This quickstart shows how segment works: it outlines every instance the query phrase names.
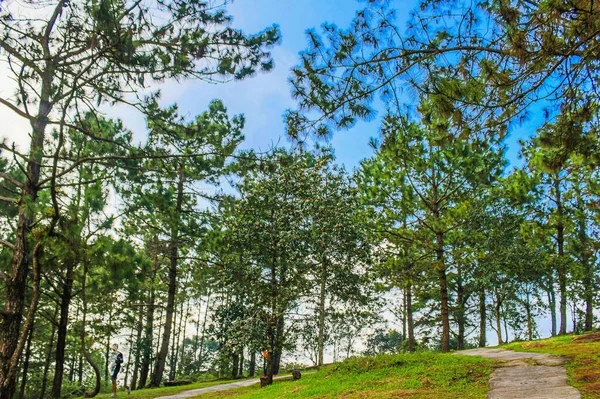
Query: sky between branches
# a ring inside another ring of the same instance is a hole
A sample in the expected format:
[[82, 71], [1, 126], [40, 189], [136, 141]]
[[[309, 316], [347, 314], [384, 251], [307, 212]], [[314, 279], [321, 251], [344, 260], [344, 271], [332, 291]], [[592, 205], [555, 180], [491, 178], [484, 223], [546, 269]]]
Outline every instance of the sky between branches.
[[[265, 151], [274, 146], [289, 146], [290, 142], [285, 136], [282, 114], [286, 109], [295, 107], [287, 80], [291, 69], [298, 61], [298, 53], [306, 47], [305, 30], [318, 27], [325, 22], [334, 23], [343, 28], [347, 28], [356, 11], [364, 7], [364, 3], [356, 0], [236, 0], [227, 7], [234, 19], [233, 26], [249, 33], [255, 33], [274, 23], [279, 24], [283, 38], [282, 42], [273, 52], [276, 66], [273, 71], [241, 81], [215, 85], [202, 82], [169, 82], [149, 88], [149, 90], [160, 88], [162, 92], [162, 105], [166, 106], [176, 102], [185, 116], [191, 118], [205, 110], [211, 100], [217, 98], [222, 99], [231, 114], [245, 113], [247, 122], [244, 132], [246, 139], [242, 147]], [[350, 130], [335, 134], [331, 142], [337, 156], [337, 162], [345, 164], [349, 171], [358, 165], [360, 160], [373, 154], [368, 144], [369, 138], [378, 135], [378, 122], [374, 121], [370, 123], [360, 122]], [[6, 138], [9, 143], [15, 142], [23, 151], [28, 142], [29, 127], [26, 121], [0, 105], [0, 137]], [[507, 140], [508, 148], [507, 155], [512, 165], [519, 165], [517, 140], [532, 134], [542, 121], [541, 107], [531, 108], [529, 120], [522, 125], [513, 127]], [[142, 116], [126, 106], [104, 108], [107, 116], [122, 119], [127, 127], [133, 131], [135, 142], [145, 140], [145, 124]], [[415, 0], [394, 1], [398, 12], [398, 26], [405, 26], [410, 11], [419, 3]], [[8, 75], [8, 66], [0, 64], [0, 95], [14, 93], [14, 86]], [[7, 0], [7, 4], [21, 0]]]

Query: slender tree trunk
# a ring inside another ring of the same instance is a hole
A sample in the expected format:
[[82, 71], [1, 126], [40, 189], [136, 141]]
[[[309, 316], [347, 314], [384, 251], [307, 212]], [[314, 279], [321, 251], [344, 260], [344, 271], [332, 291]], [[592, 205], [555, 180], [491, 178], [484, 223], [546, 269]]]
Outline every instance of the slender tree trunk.
[[465, 292], [462, 277], [462, 271], [459, 263], [457, 266], [457, 295], [456, 302], [457, 306], [456, 319], [458, 325], [457, 346], [457, 350], [463, 350], [465, 346], [464, 342], [465, 340], [465, 325], [466, 321], [465, 314]]
[[584, 290], [585, 314], [584, 331], [591, 331], [593, 328], [593, 310], [594, 288], [594, 269], [590, 257], [590, 253], [586, 212], [584, 200], [581, 191], [581, 184], [578, 180], [575, 185], [575, 190], [577, 206], [577, 223], [578, 237], [580, 248], [580, 259], [584, 275], [582, 281]]
[[249, 366], [249, 370], [248, 375], [250, 377], [254, 377], [256, 372], [256, 354], [254, 350], [251, 350]]
[[180, 326], [179, 338], [179, 342], [180, 342], [178, 346], [179, 350], [179, 355], [177, 365], [178, 363], [179, 372], [182, 373], [183, 371], [182, 367], [184, 366], [184, 362], [185, 351], [184, 353], [185, 345], [186, 334], [190, 310], [190, 298], [187, 299], [186, 311], [184, 315], [183, 327]]
[[[274, 355], [276, 350], [277, 344], [275, 339], [278, 313], [278, 300], [277, 271], [277, 251], [273, 249], [271, 258], [270, 273], [270, 295], [271, 305], [270, 314], [267, 321], [267, 338], [268, 344], [267, 371], [267, 385], [273, 384], [274, 359]], [[273, 216], [273, 210], [271, 210], [271, 216]]]
[[151, 382], [151, 386], [156, 387], [160, 386], [166, 362], [174, 312], [177, 287], [177, 269], [178, 261], [179, 229], [178, 231], [179, 218], [182, 208], [184, 191], [184, 171], [181, 165], [179, 167], [179, 177], [177, 195], [177, 200], [175, 214], [177, 219], [171, 232], [170, 257], [169, 278], [165, 328], [163, 334], [162, 344], [156, 362]]
[[495, 309], [496, 326], [498, 341], [498, 345], [500, 345], [504, 344], [504, 342], [502, 338], [502, 327], [501, 322], [500, 305], [499, 307], [497, 303]]
[[486, 328], [487, 323], [486, 312], [486, 298], [484, 289], [480, 289], [479, 294], [479, 316], [480, 320], [479, 329], [479, 338], [478, 347], [485, 347], [487, 342], [486, 335]]
[[111, 302], [109, 306], [108, 324], [109, 328], [107, 330], [106, 342], [105, 351], [104, 356], [105, 354], [105, 365], [104, 369], [105, 379], [105, 385], [108, 385], [109, 381], [109, 361], [110, 353], [111, 337], [111, 333], [113, 314], [113, 307]]
[[409, 281], [406, 285], [405, 293], [406, 292], [405, 298], [406, 310], [407, 329], [408, 337], [408, 346], [407, 348], [409, 352], [414, 352], [415, 350], [414, 322], [413, 319], [412, 296], [412, 283]]
[[185, 302], [184, 304], [183, 300], [180, 306], [180, 311], [179, 325], [176, 331], [177, 332], [174, 336], [174, 342], [172, 350], [171, 373], [170, 371], [171, 380], [175, 380], [177, 372], [180, 345], [182, 333], [182, 329], [184, 317], [184, 308]]
[[133, 353], [134, 347], [133, 334], [135, 329], [133, 327], [130, 332], [129, 343], [129, 352], [127, 358], [126, 366], [125, 370], [124, 383], [126, 386], [128, 383], [129, 378], [129, 374], [131, 367], [132, 361], [131, 361]]
[[550, 311], [551, 319], [551, 335], [555, 337], [557, 330], [557, 325], [556, 304], [555, 293], [553, 287], [554, 286], [551, 280], [547, 293]]
[[533, 340], [533, 318], [531, 308], [530, 295], [528, 291], [526, 294], [526, 301], [524, 305], [526, 312], [527, 327], [528, 339], [529, 341]]
[[[41, 241], [36, 243], [32, 251], [32, 281], [31, 298], [23, 326], [17, 338], [17, 345], [6, 367], [7, 373], [3, 375], [4, 385], [0, 386], [0, 399], [9, 398], [8, 394], [13, 395], [16, 389], [16, 379], [21, 356], [26, 345], [27, 339], [31, 331], [39, 302], [40, 292], [40, 284], [41, 278], [39, 260], [39, 253], [42, 243]], [[0, 368], [4, 367], [4, 364], [0, 364]]]
[[175, 377], [175, 370], [174, 366], [176, 359], [176, 339], [178, 331], [177, 326], [177, 310], [176, 308], [173, 316], [172, 337], [170, 356], [169, 369], [169, 373], [168, 375], [169, 381], [173, 381]]
[[503, 323], [505, 331], [505, 343], [509, 343], [509, 337], [508, 328], [507, 319], [505, 316], [503, 319]]
[[[41, 80], [40, 100], [38, 106], [37, 117], [31, 120], [31, 138], [26, 170], [26, 178], [21, 189], [21, 197], [18, 203], [18, 212], [14, 246], [10, 269], [5, 286], [5, 303], [4, 308], [1, 312], [0, 331], [0, 399], [12, 399], [16, 389], [16, 373], [11, 369], [13, 354], [18, 359], [22, 356], [18, 351], [25, 300], [29, 268], [32, 262], [29, 234], [34, 221], [34, 213], [32, 204], [36, 204], [38, 194], [41, 165], [44, 147], [45, 131], [48, 124], [48, 116], [52, 109], [51, 98], [53, 74], [52, 61], [48, 59]], [[62, 8], [62, 1], [57, 7]]]
[[496, 328], [497, 332], [498, 340], [498, 345], [502, 345], [504, 342], [502, 338], [501, 314], [501, 312], [502, 302], [499, 296], [497, 290], [496, 292], [496, 301], [494, 305], [495, 313]]
[[85, 397], [95, 397], [100, 392], [101, 386], [101, 372], [99, 366], [94, 361], [87, 349], [85, 341], [86, 335], [85, 329], [86, 325], [87, 307], [86, 288], [87, 266], [87, 262], [84, 262], [83, 270], [81, 294], [82, 306], [82, 323], [80, 335], [81, 349], [82, 353], [89, 365], [93, 368], [95, 376], [95, 383], [94, 390], [90, 392], [86, 392]]
[[55, 321], [60, 307], [56, 305], [53, 318], [51, 324], [52, 324], [52, 328], [50, 337], [50, 341], [48, 345], [47, 355], [45, 361], [41, 387], [40, 392], [40, 398], [44, 398], [46, 390], [47, 384], [47, 378], [51, 363], [52, 359], [52, 351], [54, 347], [54, 343], [56, 332], [56, 323]]
[[407, 339], [407, 290], [405, 285], [403, 288], [402, 315], [401, 313], [402, 319], [402, 339], [405, 340]]
[[136, 339], [134, 356], [135, 356], [133, 373], [132, 378], [129, 385], [132, 390], [136, 390], [140, 365], [140, 359], [142, 340], [142, 334], [144, 326], [144, 315], [143, 306], [140, 306], [138, 314], [138, 317], [136, 329]]
[[203, 350], [204, 348], [205, 334], [207, 322], [208, 319], [207, 319], [209, 308], [211, 296], [211, 292], [209, 291], [207, 296], [207, 300], [202, 327], [202, 330], [199, 348], [198, 371], [199, 372], [200, 372], [203, 364], [204, 351]]
[[327, 277], [327, 260], [324, 256], [321, 263], [320, 284], [319, 302], [318, 325], [318, 329], [317, 348], [318, 352], [317, 361], [317, 365], [319, 366], [323, 365], [324, 348], [325, 324], [326, 301]]
[[28, 378], [29, 367], [31, 352], [31, 347], [34, 330], [33, 326], [27, 339], [27, 343], [24, 360], [22, 370], [22, 376], [20, 388], [19, 393], [19, 398], [22, 399], [25, 397], [25, 390]]
[[83, 356], [80, 354], [79, 353], [78, 360], [78, 381], [79, 385], [82, 385], [83, 383]]
[[558, 175], [554, 175], [554, 185], [557, 221], [556, 222], [556, 235], [558, 262], [558, 268], [557, 266], [559, 284], [560, 300], [560, 325], [558, 333], [560, 335], [566, 334], [567, 328], [567, 304], [568, 300], [567, 293], [567, 279], [566, 260], [564, 256], [564, 228], [562, 195], [560, 187], [560, 180]]
[[55, 359], [54, 378], [50, 397], [55, 398], [60, 398], [61, 396], [63, 378], [64, 374], [65, 354], [70, 302], [72, 298], [72, 292], [75, 262], [72, 260], [67, 260], [65, 263], [66, 276], [63, 285], [63, 290], [61, 295], [60, 316], [58, 327], [57, 341]]
[[[441, 310], [442, 333], [441, 342], [441, 348], [442, 352], [449, 352], [450, 348], [450, 330], [449, 301], [448, 286], [444, 253], [444, 233], [439, 229], [435, 231], [436, 239], [435, 247], [436, 259], [436, 263], [435, 268], [438, 274]], [[431, 204], [433, 216], [436, 222], [439, 222], [440, 218], [438, 198], [438, 187], [436, 179], [437, 173], [434, 167], [432, 174], [434, 181], [432, 187], [432, 200]]]
[[231, 377], [232, 379], [236, 379], [238, 377], [239, 373], [238, 369], [239, 365], [239, 353], [234, 350], [231, 354], [231, 358], [232, 368]]
[[154, 322], [155, 300], [155, 290], [156, 276], [159, 268], [158, 249], [158, 238], [156, 235], [153, 240], [154, 246], [153, 251], [153, 266], [151, 280], [151, 287], [149, 295], [148, 304], [146, 308], [146, 316], [144, 338], [142, 346], [142, 352], [143, 350], [139, 382], [137, 388], [140, 389], [145, 388], [150, 368], [151, 358], [153, 350], [153, 332]]

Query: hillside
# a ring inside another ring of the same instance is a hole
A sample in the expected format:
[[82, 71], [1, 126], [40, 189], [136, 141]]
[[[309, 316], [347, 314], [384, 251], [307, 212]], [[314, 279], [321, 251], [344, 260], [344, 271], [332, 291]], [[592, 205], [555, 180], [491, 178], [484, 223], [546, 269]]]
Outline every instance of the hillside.
[[262, 389], [257, 385], [241, 389], [202, 395], [201, 399], [211, 399], [224, 397], [253, 399], [272, 398], [372, 398], [395, 397], [426, 398], [485, 398], [488, 390], [488, 381], [495, 362], [489, 360], [449, 354], [429, 353], [385, 355], [375, 357], [350, 359], [338, 364], [326, 366], [313, 374], [306, 374], [300, 381], [283, 381]]
[[517, 351], [547, 353], [562, 356], [566, 358], [566, 367], [569, 384], [577, 388], [581, 393], [583, 398], [600, 398], [600, 331], [595, 333], [579, 335], [566, 335], [542, 340], [517, 342], [502, 346], [503, 348]]
[[[262, 389], [257, 384], [247, 387], [200, 395], [200, 399], [232, 398], [255, 399], [278, 398], [378, 398], [399, 397], [422, 398], [484, 398], [488, 395], [490, 374], [500, 365], [499, 361], [455, 354], [425, 352], [410, 354], [384, 355], [373, 357], [352, 358], [337, 364], [328, 365], [317, 371], [305, 371], [300, 381], [283, 380]], [[500, 348], [520, 352], [546, 353], [561, 356], [567, 361], [565, 365], [570, 384], [578, 389], [584, 399], [600, 398], [600, 332], [581, 335], [568, 335], [540, 340], [509, 343]], [[135, 391], [128, 398], [146, 399], [176, 394], [183, 391], [225, 383], [230, 381], [206, 381], [187, 386]]]

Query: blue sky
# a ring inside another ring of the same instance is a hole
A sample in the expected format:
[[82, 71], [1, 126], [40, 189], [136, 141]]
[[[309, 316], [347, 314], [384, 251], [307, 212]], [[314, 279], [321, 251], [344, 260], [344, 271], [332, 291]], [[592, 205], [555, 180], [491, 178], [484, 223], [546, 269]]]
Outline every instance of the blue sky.
[[[205, 82], [170, 82], [160, 86], [163, 93], [163, 106], [177, 102], [183, 114], [191, 118], [205, 110], [210, 100], [222, 99], [231, 114], [245, 114], [247, 123], [244, 132], [246, 139], [242, 147], [265, 151], [274, 146], [291, 145], [286, 137], [282, 115], [287, 108], [294, 108], [295, 104], [291, 97], [288, 79], [291, 68], [297, 64], [299, 58], [298, 54], [307, 47], [306, 29], [317, 28], [325, 22], [334, 23], [342, 28], [348, 27], [357, 10], [365, 6], [364, 2], [353, 0], [237, 0], [228, 6], [228, 11], [234, 18], [232, 26], [248, 33], [258, 32], [274, 24], [279, 25], [282, 35], [282, 43], [273, 49], [275, 68], [271, 72], [257, 75], [242, 81], [236, 81], [223, 84], [209, 84]], [[368, 144], [370, 137], [377, 136], [379, 125], [376, 119], [370, 123], [360, 122], [352, 129], [335, 133], [330, 143], [335, 151], [338, 163], [343, 163], [350, 170], [358, 165], [361, 160], [371, 155], [372, 151]], [[507, 140], [508, 149], [507, 156], [512, 166], [521, 164], [517, 157], [519, 147], [516, 141], [533, 133], [540, 122], [541, 109], [532, 113], [527, 122], [520, 126], [513, 127]], [[135, 139], [142, 141], [145, 136], [145, 126], [141, 115], [134, 115], [129, 109], [121, 108], [107, 111], [110, 116], [122, 118], [127, 126], [135, 131]], [[404, 26], [411, 10], [417, 5], [418, 0], [394, 1], [400, 26]]]
[[[232, 26], [241, 29], [247, 33], [254, 33], [274, 24], [279, 25], [282, 35], [282, 43], [273, 49], [275, 68], [271, 72], [254, 76], [245, 80], [216, 85], [203, 82], [172, 82], [161, 86], [163, 106], [177, 102], [183, 114], [191, 118], [205, 110], [210, 101], [217, 98], [222, 100], [231, 114], [244, 114], [247, 122], [244, 134], [246, 138], [242, 148], [252, 148], [263, 151], [277, 145], [291, 145], [286, 137], [282, 115], [286, 109], [294, 107], [294, 101], [290, 94], [290, 87], [287, 80], [291, 69], [298, 61], [298, 53], [306, 48], [306, 30], [320, 26], [324, 22], [334, 23], [344, 28], [348, 27], [356, 11], [365, 5], [355, 0], [237, 0], [227, 7], [234, 19]], [[370, 137], [378, 134], [378, 123], [358, 123], [353, 129], [335, 134], [331, 142], [335, 150], [338, 163], [344, 163], [349, 170], [358, 165], [359, 161], [373, 153], [367, 143]], [[122, 118], [127, 126], [135, 131], [135, 140], [142, 141], [145, 136], [145, 128], [143, 120], [140, 115], [134, 115], [128, 108], [107, 110], [110, 116]], [[400, 14], [407, 16], [411, 8], [406, 7]], [[416, 4], [415, 0], [410, 0], [401, 4]]]

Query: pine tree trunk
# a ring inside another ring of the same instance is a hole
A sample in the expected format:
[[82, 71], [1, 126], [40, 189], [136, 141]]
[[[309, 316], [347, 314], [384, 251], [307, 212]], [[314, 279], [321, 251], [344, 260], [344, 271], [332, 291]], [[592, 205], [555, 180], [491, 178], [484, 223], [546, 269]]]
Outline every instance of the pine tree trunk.
[[129, 341], [129, 352], [127, 358], [126, 366], [125, 370], [124, 383], [126, 385], [128, 384], [129, 376], [129, 374], [131, 367], [130, 367], [132, 363], [131, 361], [133, 353], [134, 348], [133, 335], [135, 329], [133, 327], [130, 332]]
[[48, 116], [52, 108], [50, 101], [51, 96], [53, 75], [52, 68], [46, 68], [41, 79], [40, 101], [38, 105], [37, 116], [31, 121], [32, 131], [27, 166], [26, 178], [21, 189], [21, 197], [18, 204], [17, 224], [13, 252], [8, 280], [5, 285], [5, 302], [4, 309], [0, 313], [0, 399], [12, 399], [16, 389], [16, 374], [10, 370], [13, 356], [16, 351], [17, 359], [22, 355], [18, 351], [21, 326], [25, 304], [25, 296], [29, 271], [32, 260], [29, 236], [34, 220], [34, 216], [31, 205], [36, 203], [39, 190], [39, 181], [44, 145], [45, 132], [48, 122]]
[[178, 373], [183, 373], [184, 361], [185, 351], [184, 353], [185, 345], [185, 341], [188, 322], [190, 311], [190, 300], [189, 296], [187, 300], [186, 311], [184, 315], [183, 326], [182, 328], [180, 325], [180, 329], [178, 342], [179, 354], [177, 364], [178, 369]]
[[131, 381], [129, 386], [131, 390], [135, 390], [137, 386], [140, 364], [140, 360], [142, 340], [142, 333], [144, 325], [144, 317], [143, 306], [139, 306], [138, 317], [136, 331], [135, 356], [133, 373]]
[[166, 312], [166, 320], [163, 335], [162, 344], [156, 362], [150, 385], [154, 387], [160, 386], [165, 368], [168, 351], [176, 297], [177, 285], [177, 272], [178, 258], [179, 232], [178, 228], [179, 218], [182, 209], [184, 189], [184, 171], [182, 166], [179, 166], [179, 177], [177, 194], [176, 213], [177, 220], [171, 232], [170, 259], [168, 293]]
[[403, 289], [402, 313], [402, 337], [403, 341], [407, 339], [407, 292], [406, 285]]
[[78, 381], [79, 385], [82, 385], [83, 383], [83, 356], [80, 354], [79, 353], [78, 360]]
[[113, 315], [112, 301], [109, 307], [108, 324], [109, 328], [107, 330], [106, 343], [104, 356], [105, 364], [104, 370], [105, 378], [105, 385], [108, 385], [109, 381], [109, 360], [110, 356], [111, 336], [111, 331]]
[[[435, 268], [438, 274], [440, 298], [442, 330], [441, 347], [441, 352], [449, 352], [450, 348], [450, 330], [449, 301], [448, 286], [444, 253], [444, 233], [440, 230], [435, 231], [436, 239], [435, 247], [436, 259], [436, 263]], [[432, 199], [431, 204], [433, 216], [436, 223], [440, 220], [438, 197], [438, 188], [436, 180], [437, 174], [434, 167], [431, 174], [434, 178], [434, 182], [432, 186]]]
[[327, 261], [325, 257], [324, 257], [321, 263], [320, 283], [319, 304], [318, 323], [317, 356], [317, 366], [323, 366], [324, 346], [325, 324], [325, 312], [326, 293]]
[[508, 330], [507, 319], [505, 316], [503, 319], [503, 323], [505, 330], [505, 343], [509, 343], [509, 335]]
[[479, 329], [479, 338], [478, 347], [485, 347], [487, 342], [486, 335], [486, 321], [487, 323], [486, 316], [486, 301], [485, 290], [481, 289], [479, 292], [479, 316], [480, 320]]
[[527, 323], [527, 327], [528, 339], [529, 341], [533, 340], [533, 319], [531, 309], [531, 305], [529, 301], [529, 292], [527, 295], [527, 302], [525, 305]]
[[145, 388], [150, 368], [151, 357], [153, 350], [153, 332], [154, 322], [155, 300], [155, 290], [156, 276], [159, 268], [158, 249], [158, 237], [155, 235], [153, 242], [154, 242], [153, 265], [151, 280], [151, 287], [149, 295], [148, 304], [146, 308], [146, 314], [144, 338], [142, 346], [142, 358], [139, 382], [137, 388], [140, 389]]
[[40, 392], [40, 398], [44, 398], [45, 396], [47, 385], [47, 378], [51, 363], [52, 359], [52, 354], [54, 346], [54, 342], [56, 333], [56, 326], [57, 326], [55, 321], [59, 310], [59, 306], [57, 305], [54, 312], [54, 316], [51, 323], [52, 324], [52, 328], [51, 332], [50, 341], [48, 345], [47, 355], [45, 361], [41, 387]]
[[[278, 307], [277, 273], [277, 254], [276, 250], [273, 250], [271, 258], [270, 273], [270, 314], [267, 321], [267, 328], [268, 356], [266, 360], [267, 366], [267, 378], [266, 385], [270, 385], [273, 383], [274, 355], [277, 345], [275, 340], [277, 323]], [[271, 215], [274, 213], [271, 210]]]
[[590, 257], [590, 253], [587, 223], [587, 219], [585, 209], [585, 205], [581, 191], [579, 180], [575, 185], [578, 218], [577, 216], [578, 237], [579, 243], [581, 249], [580, 254], [580, 258], [584, 275], [582, 281], [584, 290], [585, 314], [584, 331], [593, 331], [593, 313], [594, 291], [594, 269]]
[[72, 260], [68, 260], [65, 264], [66, 277], [63, 286], [63, 290], [61, 294], [60, 317], [58, 327], [57, 341], [55, 359], [54, 378], [50, 397], [55, 398], [60, 398], [61, 396], [63, 378], [64, 374], [65, 355], [69, 310], [70, 304], [72, 297], [72, 291], [74, 275], [74, 270], [75, 262]]
[[256, 355], [255, 351], [251, 350], [250, 360], [249, 365], [249, 369], [248, 376], [250, 377], [254, 377], [256, 372]]
[[457, 270], [457, 296], [456, 300], [457, 306], [456, 317], [456, 321], [458, 325], [457, 346], [457, 350], [463, 350], [465, 346], [464, 344], [465, 338], [465, 325], [466, 321], [465, 312], [465, 298], [464, 287], [462, 277], [462, 271], [460, 265], [458, 265]]
[[560, 335], [566, 334], [567, 328], [567, 304], [568, 300], [567, 293], [567, 279], [566, 260], [564, 257], [564, 231], [563, 210], [562, 195], [560, 187], [560, 180], [557, 174], [554, 178], [554, 184], [556, 211], [557, 220], [556, 225], [556, 236], [558, 261], [558, 268], [557, 266], [559, 284], [560, 300], [560, 325], [558, 333]]
[[21, 383], [19, 393], [19, 398], [22, 399], [25, 397], [25, 390], [28, 378], [29, 367], [31, 352], [31, 347], [34, 330], [33, 326], [27, 339], [27, 343], [24, 360], [23, 362]]
[[405, 294], [406, 312], [407, 327], [408, 337], [408, 346], [407, 348], [409, 352], [414, 352], [415, 350], [414, 322], [413, 319], [412, 296], [412, 285], [410, 281], [406, 285], [406, 296]]
[[[185, 315], [184, 314], [184, 307], [185, 303], [183, 301], [180, 306], [179, 317], [179, 325], [176, 330], [176, 334], [174, 334], [174, 341], [172, 351], [172, 356], [170, 376], [170, 380], [175, 380], [177, 373], [177, 369], [179, 362], [179, 354], [182, 333], [182, 329], [184, 322]], [[189, 305], [189, 298], [188, 303]]]
[[231, 355], [231, 359], [232, 367], [231, 377], [232, 379], [236, 379], [237, 378], [239, 374], [238, 370], [239, 364], [239, 353], [235, 351], [233, 351]]
[[497, 331], [498, 341], [498, 345], [502, 345], [504, 342], [502, 338], [502, 334], [501, 315], [501, 303], [498, 297], [496, 298], [495, 311], [496, 327]]
[[204, 350], [205, 333], [206, 329], [207, 319], [209, 308], [210, 301], [211, 297], [211, 292], [209, 291], [207, 298], [206, 308], [205, 310], [202, 328], [202, 333], [200, 341], [199, 350], [198, 368], [198, 372], [200, 372], [203, 364]]
[[85, 341], [86, 333], [85, 329], [86, 325], [87, 308], [86, 287], [87, 267], [87, 263], [84, 263], [83, 270], [81, 294], [82, 306], [82, 323], [80, 335], [81, 350], [88, 364], [93, 368], [95, 376], [95, 383], [94, 390], [90, 392], [86, 392], [85, 397], [95, 397], [100, 392], [101, 386], [101, 372], [99, 366], [96, 364], [87, 350]]
[[557, 325], [556, 304], [555, 293], [553, 288], [553, 284], [551, 280], [547, 293], [551, 318], [551, 335], [555, 337], [557, 330]]
[[173, 381], [175, 378], [175, 370], [174, 366], [176, 359], [176, 339], [178, 331], [177, 326], [177, 311], [175, 308], [175, 312], [173, 316], [172, 337], [170, 356], [169, 369], [169, 378], [168, 376], [169, 381]]

